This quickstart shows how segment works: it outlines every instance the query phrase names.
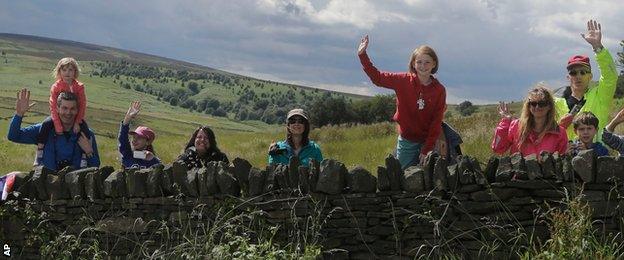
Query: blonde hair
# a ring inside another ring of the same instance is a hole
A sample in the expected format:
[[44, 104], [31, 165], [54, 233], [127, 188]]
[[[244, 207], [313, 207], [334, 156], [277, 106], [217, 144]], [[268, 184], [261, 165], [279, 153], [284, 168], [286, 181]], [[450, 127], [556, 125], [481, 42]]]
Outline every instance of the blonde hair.
[[52, 76], [56, 79], [60, 79], [60, 70], [65, 67], [67, 66], [71, 66], [75, 69], [75, 74], [74, 79], [78, 79], [78, 78], [80, 74], [80, 68], [77, 61], [72, 57], [66, 57], [59, 60], [56, 66], [53, 70], [52, 72]]
[[543, 83], [539, 83], [529, 91], [527, 96], [524, 101], [521, 114], [519, 120], [519, 136], [518, 149], [521, 149], [523, 144], [527, 139], [531, 131], [533, 131], [535, 127], [535, 121], [534, 117], [531, 113], [529, 103], [532, 99], [541, 99], [547, 101], [549, 105], [549, 110], [546, 116], [546, 120], [544, 129], [538, 133], [538, 140], [539, 142], [548, 131], [558, 131], [559, 126], [556, 121], [556, 112], [554, 100], [552, 92]]
[[408, 65], [408, 71], [411, 73], [415, 74], [417, 73], [414, 67], [415, 59], [416, 61], [416, 56], [419, 54], [425, 54], [429, 56], [434, 60], [435, 64], [434, 68], [431, 70], [431, 74], [435, 74], [437, 72], [439, 64], [438, 58], [434, 50], [429, 46], [425, 45], [421, 45], [412, 52], [409, 64]]

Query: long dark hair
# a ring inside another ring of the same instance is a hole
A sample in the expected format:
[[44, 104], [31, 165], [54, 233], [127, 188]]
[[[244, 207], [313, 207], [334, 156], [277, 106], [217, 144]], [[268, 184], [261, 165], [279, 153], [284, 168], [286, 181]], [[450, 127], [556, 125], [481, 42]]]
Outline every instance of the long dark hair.
[[210, 155], [216, 152], [217, 153], [221, 153], [217, 145], [216, 138], [214, 132], [207, 126], [199, 126], [193, 133], [185, 148], [185, 150], [191, 147], [194, 147], [195, 144], [194, 144], [196, 137], [200, 130], [204, 132], [208, 137], [209, 142], [209, 146], [210, 146], [206, 152], [206, 154]]
[[[306, 146], [309, 142], [309, 139], [310, 125], [308, 120], [302, 117], [304, 120], [304, 131], [302, 134], [302, 141], [301, 145], [302, 147]], [[290, 131], [289, 126], [287, 129], [287, 141], [290, 146], [294, 148], [294, 144], [292, 140], [292, 134]]]

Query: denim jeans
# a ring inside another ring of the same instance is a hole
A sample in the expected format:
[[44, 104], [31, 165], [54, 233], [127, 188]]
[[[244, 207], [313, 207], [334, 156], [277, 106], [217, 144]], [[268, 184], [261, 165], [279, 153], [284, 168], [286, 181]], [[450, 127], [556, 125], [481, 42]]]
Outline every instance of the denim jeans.
[[396, 156], [399, 161], [403, 170], [410, 166], [418, 164], [422, 145], [421, 143], [415, 143], [403, 138], [399, 135], [398, 137], [396, 151]]

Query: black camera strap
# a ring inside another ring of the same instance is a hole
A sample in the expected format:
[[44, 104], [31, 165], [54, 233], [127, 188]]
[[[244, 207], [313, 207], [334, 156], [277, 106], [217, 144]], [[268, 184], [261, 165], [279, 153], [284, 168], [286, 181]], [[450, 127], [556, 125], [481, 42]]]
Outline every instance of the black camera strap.
[[[57, 170], [60, 162], [66, 161], [70, 163], [71, 166], [73, 164], [73, 160], [76, 150], [77, 143], [72, 143], [72, 152], [70, 158], [67, 160], [58, 160], [58, 156], [59, 152], [58, 143], [57, 141], [58, 135], [54, 134], [53, 143], [54, 141], [54, 157], [57, 168]], [[67, 143], [71, 143], [71, 133], [64, 132], [62, 137], [65, 137]]]

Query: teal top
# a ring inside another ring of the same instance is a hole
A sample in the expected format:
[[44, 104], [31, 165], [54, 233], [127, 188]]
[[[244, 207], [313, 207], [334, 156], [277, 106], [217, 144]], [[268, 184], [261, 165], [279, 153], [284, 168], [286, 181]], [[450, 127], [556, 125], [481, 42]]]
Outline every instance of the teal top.
[[[294, 150], [285, 140], [277, 143], [278, 148], [276, 153], [269, 154], [268, 161], [269, 164], [288, 164], [291, 157], [294, 156]], [[310, 158], [320, 162], [324, 159], [323, 158], [319, 145], [312, 141], [309, 141], [309, 143], [301, 148], [298, 155], [300, 161], [300, 165], [308, 167]]]

